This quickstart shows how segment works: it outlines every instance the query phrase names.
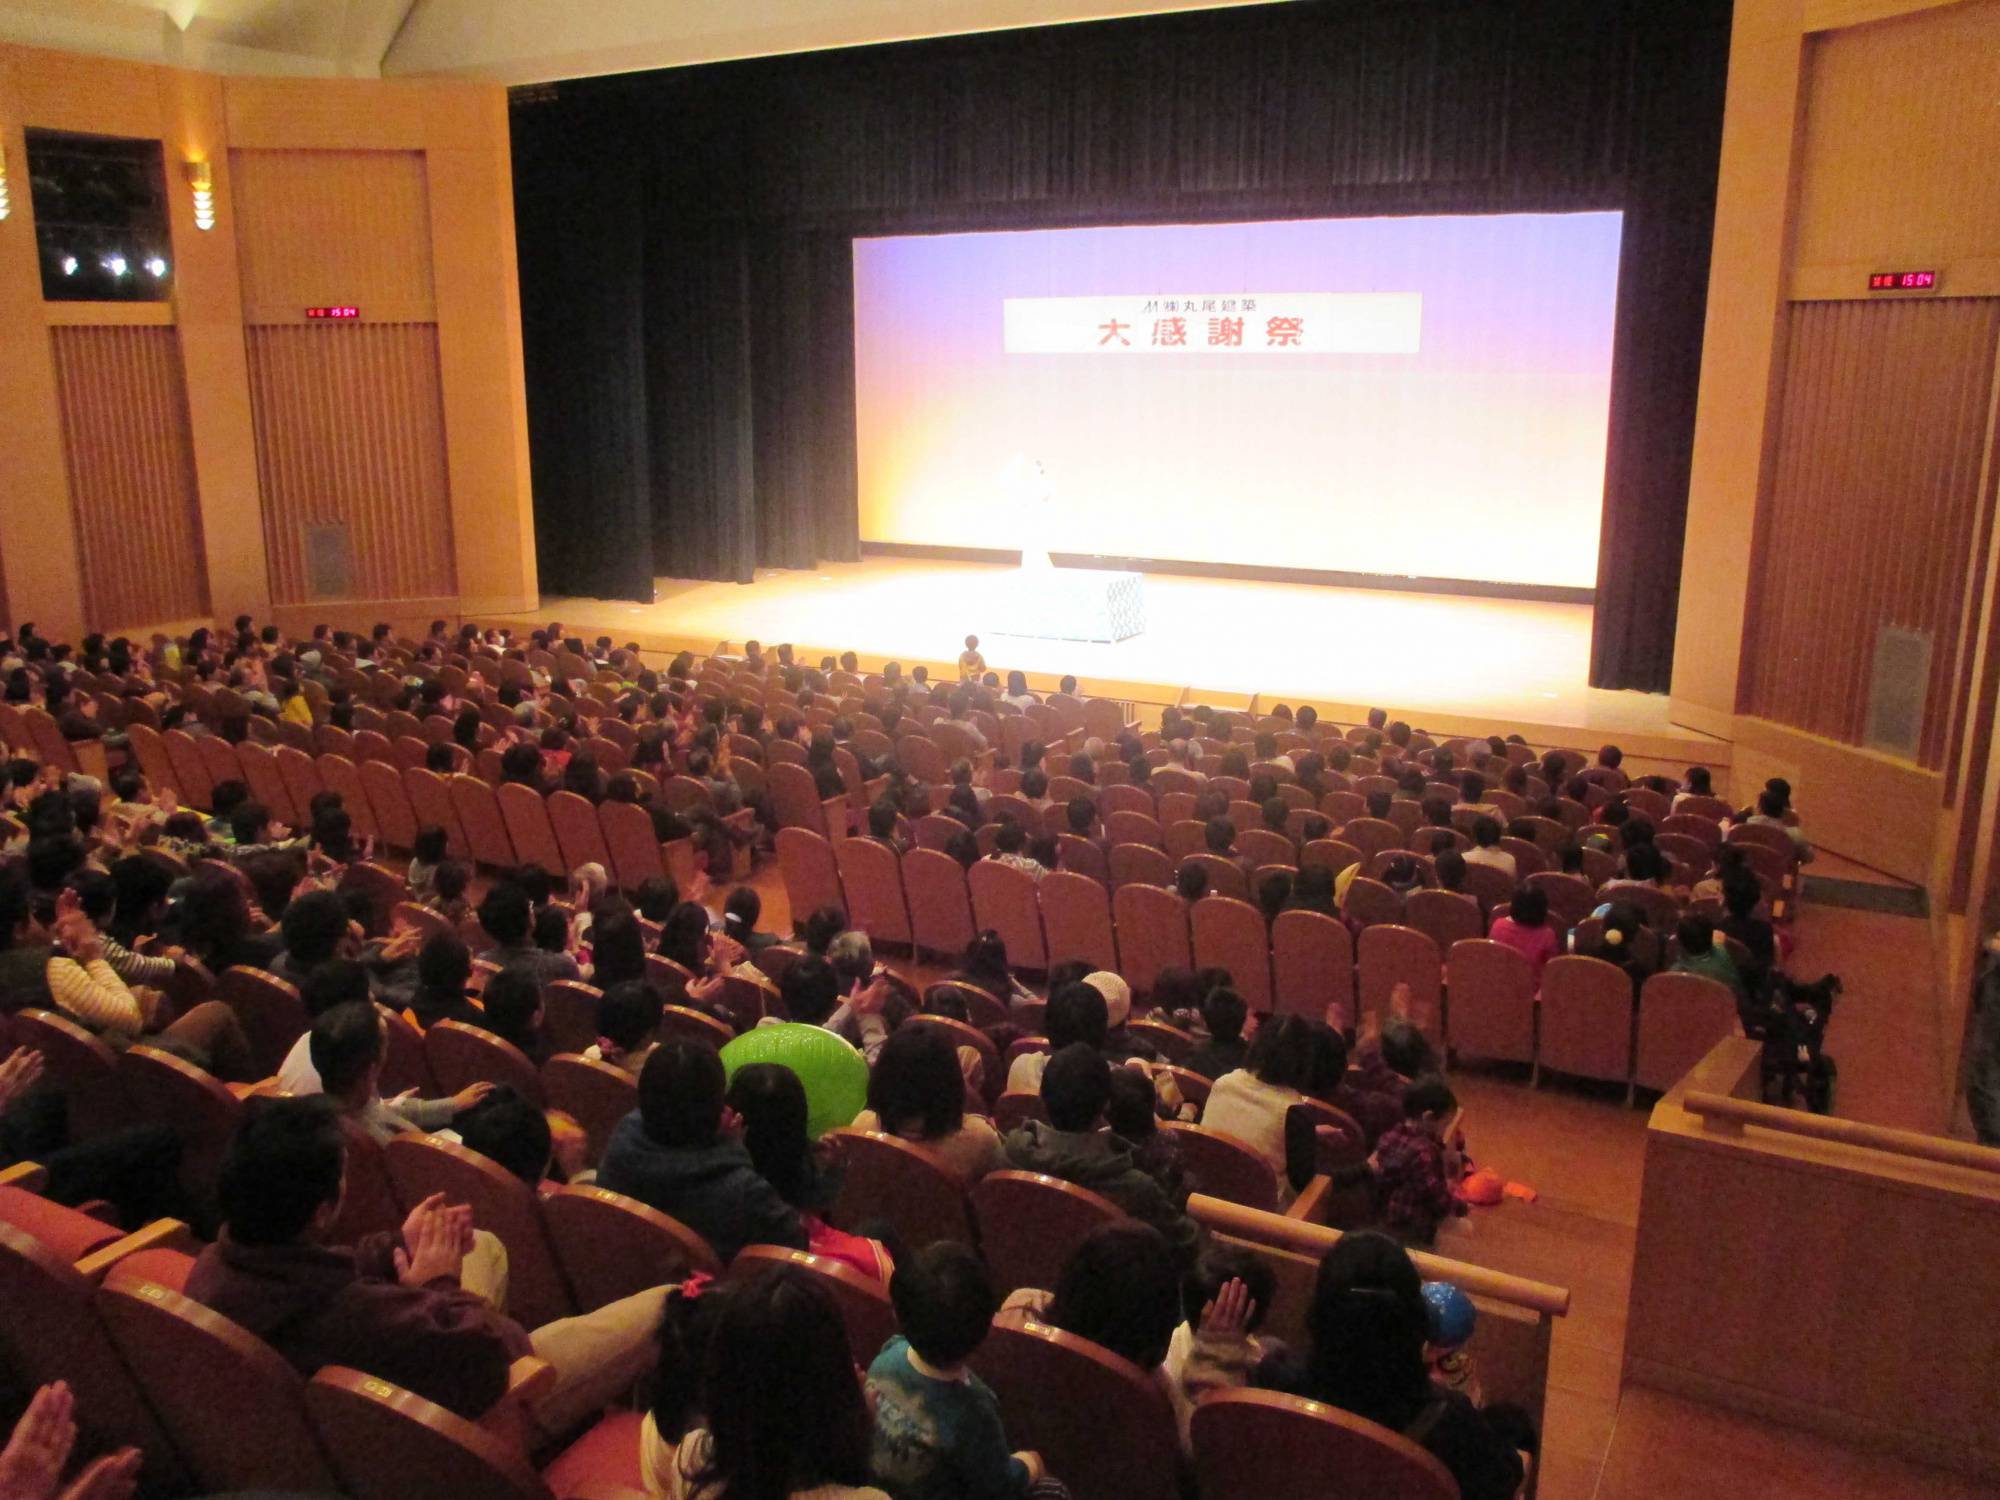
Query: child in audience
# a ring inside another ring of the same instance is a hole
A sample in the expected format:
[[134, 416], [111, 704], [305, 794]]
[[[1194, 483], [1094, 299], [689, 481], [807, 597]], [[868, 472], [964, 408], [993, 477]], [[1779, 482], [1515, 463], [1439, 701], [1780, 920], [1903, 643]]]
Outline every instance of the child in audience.
[[1426, 1248], [1434, 1242], [1440, 1224], [1447, 1218], [1464, 1215], [1468, 1210], [1452, 1189], [1459, 1175], [1460, 1159], [1458, 1147], [1444, 1138], [1458, 1109], [1455, 1094], [1442, 1080], [1431, 1076], [1408, 1085], [1404, 1092], [1404, 1122], [1384, 1135], [1376, 1148], [1376, 1179], [1382, 1207], [1381, 1226], [1404, 1243]]
[[423, 899], [423, 903], [455, 925], [463, 922], [471, 911], [466, 896], [470, 875], [469, 867], [462, 861], [446, 859], [437, 865], [431, 874], [428, 899]]
[[1111, 1098], [1106, 1110], [1106, 1123], [1111, 1132], [1131, 1146], [1135, 1164], [1160, 1184], [1172, 1201], [1184, 1201], [1187, 1191], [1184, 1168], [1177, 1143], [1172, 1134], [1160, 1130], [1155, 1089], [1146, 1075], [1133, 1067], [1111, 1069]]
[[[734, 1500], [738, 1497], [807, 1497], [811, 1500], [891, 1500], [884, 1491], [869, 1486], [870, 1414], [853, 1367], [838, 1305], [808, 1272], [783, 1266], [725, 1294], [712, 1291], [687, 1306], [683, 1316], [713, 1332], [663, 1342], [663, 1353], [699, 1351], [700, 1377], [690, 1403], [700, 1411], [702, 1423], [678, 1439], [663, 1431], [660, 1398], [642, 1424], [640, 1456], [646, 1491], [657, 1500]], [[664, 1370], [663, 1389], [682, 1388], [687, 1374], [677, 1367]], [[679, 1427], [677, 1412], [665, 1415], [668, 1428]]]
[[1267, 1263], [1242, 1248], [1212, 1242], [1180, 1281], [1182, 1322], [1175, 1328], [1163, 1365], [1184, 1448], [1189, 1444], [1189, 1423], [1195, 1401], [1208, 1390], [1242, 1387], [1258, 1364], [1281, 1346], [1256, 1336], [1275, 1292], [1275, 1275]]
[[1534, 983], [1538, 990], [1546, 963], [1561, 951], [1561, 941], [1548, 919], [1547, 895], [1541, 889], [1524, 884], [1516, 888], [1508, 914], [1495, 919], [1488, 934], [1490, 939], [1514, 950], [1529, 962]]
[[532, 975], [518, 969], [504, 969], [489, 979], [482, 993], [483, 1018], [480, 1024], [488, 1031], [515, 1046], [539, 1069], [553, 1053], [553, 1047], [544, 1033], [544, 1008], [540, 987]]
[[1705, 916], [1691, 914], [1681, 918], [1676, 932], [1678, 955], [1671, 967], [1672, 972], [1690, 973], [1715, 980], [1728, 988], [1740, 1007], [1748, 1000], [1749, 994], [1743, 979], [1725, 945], [1716, 941], [1714, 924]]
[[627, 980], [612, 985], [599, 1000], [597, 1020], [598, 1038], [582, 1055], [589, 1060], [610, 1063], [636, 1079], [641, 1075], [654, 1048], [658, 1045], [658, 1029], [665, 1005], [657, 990], [643, 980]]
[[1182, 1320], [1181, 1278], [1192, 1260], [1143, 1223], [1102, 1225], [1088, 1233], [1063, 1268], [1052, 1294], [1021, 1292], [1009, 1299], [1009, 1307], [1022, 1307], [1044, 1323], [1089, 1340], [1147, 1372], [1157, 1372], [1170, 1352], [1174, 1330]]
[[990, 1500], [1029, 1495], [1044, 1473], [1037, 1454], [1009, 1452], [996, 1397], [966, 1364], [988, 1334], [998, 1301], [978, 1257], [964, 1245], [939, 1240], [897, 1267], [889, 1289], [901, 1331], [888, 1341], [867, 1370], [867, 1390], [876, 1415], [870, 1469], [901, 1500]]
[[1225, 987], [1213, 990], [1200, 1002], [1199, 1011], [1210, 1038], [1189, 1055], [1186, 1066], [1213, 1081], [1243, 1066], [1249, 1048], [1241, 1036], [1248, 1014], [1246, 1001], [1232, 989]]

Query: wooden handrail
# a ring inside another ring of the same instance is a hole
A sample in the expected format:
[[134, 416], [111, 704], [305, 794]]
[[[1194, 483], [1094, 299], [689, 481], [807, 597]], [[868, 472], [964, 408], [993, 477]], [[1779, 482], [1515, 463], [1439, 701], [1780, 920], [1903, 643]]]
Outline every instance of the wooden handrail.
[[1793, 1110], [1707, 1092], [1689, 1092], [1682, 1101], [1684, 1110], [1705, 1120], [1724, 1122], [1727, 1129], [1751, 1125], [1778, 1132], [2000, 1175], [2000, 1149], [1952, 1139]]
[[[1212, 1230], [1318, 1259], [1341, 1240], [1343, 1231], [1246, 1207], [1198, 1193], [1188, 1198], [1188, 1214]], [[1566, 1316], [1572, 1296], [1567, 1289], [1525, 1279], [1421, 1251], [1410, 1251], [1411, 1258], [1425, 1279], [1450, 1281], [1468, 1293], [1523, 1307], [1548, 1316]]]

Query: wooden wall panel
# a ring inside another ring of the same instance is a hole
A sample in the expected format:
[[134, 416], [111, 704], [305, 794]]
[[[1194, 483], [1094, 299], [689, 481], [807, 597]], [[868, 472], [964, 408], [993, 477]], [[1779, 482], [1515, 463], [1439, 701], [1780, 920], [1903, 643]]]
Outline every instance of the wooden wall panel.
[[365, 313], [394, 307], [408, 320], [429, 321], [433, 290], [429, 196], [424, 153], [413, 151], [237, 149], [231, 153], [231, 177], [236, 199], [238, 240], [246, 316], [252, 322], [294, 319], [306, 305], [359, 304]]
[[1800, 151], [1794, 266], [1868, 264], [1874, 269], [1928, 268], [1963, 259], [2000, 256], [2000, 194], [1993, 191], [1993, 166], [2000, 148], [2000, 0], [1978, 1], [1816, 37], [1811, 49], [1809, 98]]
[[[1958, 674], [1959, 634], [1981, 520], [1980, 483], [2000, 328], [2000, 299], [1947, 299], [1934, 301], [1799, 303], [1791, 308], [1771, 484], [1759, 510], [1752, 589], [1743, 650], [1739, 710], [1852, 745], [1862, 741], [1877, 630], [1886, 624], [1930, 631], [1932, 648], [1919, 764], [1932, 769], [1944, 764]], [[1691, 551], [1687, 567], [1698, 578], [1702, 558]]]
[[354, 562], [349, 597], [370, 600], [448, 595], [457, 590], [436, 329], [428, 324], [359, 324], [250, 327], [246, 332], [273, 603], [299, 603], [314, 598], [305, 554], [307, 525], [346, 523]]
[[177, 333], [167, 326], [70, 326], [50, 328], [69, 485], [87, 618], [97, 628], [114, 629], [198, 618], [208, 612], [196, 478]]

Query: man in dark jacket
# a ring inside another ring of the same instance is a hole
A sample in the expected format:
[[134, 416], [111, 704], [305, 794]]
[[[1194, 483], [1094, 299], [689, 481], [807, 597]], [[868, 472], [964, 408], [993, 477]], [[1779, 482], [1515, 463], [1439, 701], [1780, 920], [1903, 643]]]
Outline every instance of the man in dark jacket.
[[1163, 1186], [1137, 1164], [1132, 1148], [1120, 1137], [1100, 1128], [1111, 1096], [1111, 1065], [1101, 1052], [1081, 1041], [1064, 1047], [1051, 1058], [1041, 1080], [1041, 1094], [1049, 1122], [1031, 1120], [1007, 1136], [1004, 1147], [1014, 1168], [1055, 1176], [1101, 1195], [1134, 1218], [1159, 1230], [1185, 1260], [1192, 1261], [1199, 1234], [1198, 1226], [1169, 1195]]
[[599, 1169], [599, 1186], [637, 1198], [700, 1233], [725, 1264], [746, 1244], [758, 1243], [808, 1249], [807, 1233], [798, 1214], [757, 1171], [745, 1146], [722, 1128], [726, 1087], [724, 1066], [713, 1049], [694, 1043], [671, 1041], [656, 1045], [643, 1067], [638, 1086], [639, 1108], [620, 1122], [606, 1148]]
[[338, 1216], [344, 1190], [346, 1139], [333, 1102], [317, 1097], [274, 1101], [248, 1118], [233, 1141], [221, 1174], [218, 1195], [225, 1233], [200, 1255], [187, 1283], [186, 1294], [262, 1338], [307, 1378], [326, 1365], [343, 1365], [395, 1383], [472, 1420], [505, 1393], [513, 1360], [532, 1353], [554, 1365], [557, 1379], [528, 1412], [542, 1435], [552, 1438], [602, 1407], [653, 1366], [657, 1358], [656, 1332], [667, 1288], [659, 1287], [529, 1332], [461, 1285], [461, 1270], [474, 1241], [470, 1210], [434, 1196], [417, 1205], [398, 1234], [368, 1235], [351, 1248], [323, 1243]]

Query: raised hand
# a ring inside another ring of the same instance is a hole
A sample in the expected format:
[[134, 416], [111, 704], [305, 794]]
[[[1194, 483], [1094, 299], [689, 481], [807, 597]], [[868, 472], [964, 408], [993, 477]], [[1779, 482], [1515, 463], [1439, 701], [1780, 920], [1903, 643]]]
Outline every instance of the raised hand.
[[4, 1112], [13, 1102], [39, 1081], [44, 1069], [44, 1061], [39, 1051], [26, 1047], [18, 1047], [0, 1065], [0, 1112]]
[[45, 1500], [54, 1495], [78, 1432], [73, 1417], [74, 1399], [66, 1383], [61, 1381], [39, 1388], [0, 1454], [0, 1496], [7, 1500]]
[[420, 1203], [403, 1225], [404, 1247], [397, 1247], [393, 1256], [398, 1279], [406, 1286], [421, 1287], [439, 1279], [457, 1279], [468, 1244], [469, 1210], [454, 1210], [445, 1206], [442, 1194], [435, 1194]]
[[1239, 1278], [1232, 1278], [1221, 1287], [1216, 1296], [1207, 1303], [1202, 1310], [1199, 1327], [1201, 1333], [1233, 1338], [1242, 1337], [1257, 1309], [1245, 1282]]

